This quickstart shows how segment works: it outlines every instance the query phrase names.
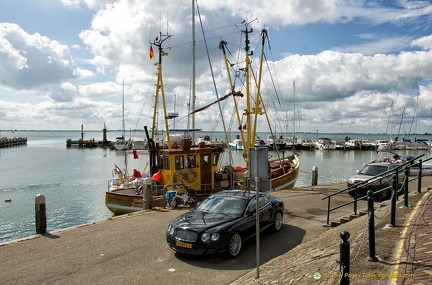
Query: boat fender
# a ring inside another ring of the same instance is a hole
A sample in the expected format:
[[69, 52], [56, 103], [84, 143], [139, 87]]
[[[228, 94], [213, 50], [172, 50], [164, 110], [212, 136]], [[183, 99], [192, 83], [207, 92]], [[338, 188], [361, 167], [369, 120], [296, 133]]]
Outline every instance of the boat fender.
[[161, 176], [160, 172], [155, 173], [152, 177], [152, 178], [156, 180], [157, 183], [160, 179], [161, 177]]
[[197, 177], [197, 172], [193, 169], [191, 169], [187, 171], [186, 174], [187, 181], [191, 183], [195, 181], [196, 181]]
[[184, 180], [185, 176], [183, 171], [177, 171], [174, 176], [175, 182], [183, 182], [185, 179]]

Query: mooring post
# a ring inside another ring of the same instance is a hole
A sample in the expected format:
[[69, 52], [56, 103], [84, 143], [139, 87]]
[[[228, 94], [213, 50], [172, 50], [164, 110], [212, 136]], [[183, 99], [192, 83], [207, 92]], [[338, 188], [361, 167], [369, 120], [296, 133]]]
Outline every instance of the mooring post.
[[[143, 193], [143, 209], [145, 210], [152, 209], [152, 185], [155, 183], [153, 178], [149, 177], [145, 178], [144, 178]], [[165, 198], [165, 193], [164, 196]]]
[[350, 262], [350, 244], [348, 240], [350, 237], [350, 233], [345, 230], [340, 232], [340, 236], [342, 240], [340, 243], [340, 268], [339, 272], [341, 272], [341, 283], [339, 283], [343, 285], [347, 285], [349, 284]]
[[375, 249], [375, 232], [374, 211], [374, 203], [373, 192], [374, 191], [370, 190], [367, 193], [368, 197], [367, 199], [368, 205], [369, 221], [368, 219], [369, 241], [369, 255], [367, 258], [368, 262], [369, 261], [375, 262], [379, 260], [376, 258]]
[[408, 190], [409, 184], [408, 182], [409, 178], [409, 174], [410, 170], [409, 167], [406, 167], [405, 171], [404, 186], [404, 205], [405, 207], [409, 207], [408, 198], [409, 200], [408, 194], [409, 188]]
[[313, 166], [312, 171], [312, 186], [314, 186], [318, 184], [318, 168], [317, 166]]
[[42, 234], [46, 233], [47, 226], [46, 215], [46, 206], [45, 199], [44, 195], [40, 194], [38, 194], [35, 199], [35, 207], [36, 227], [36, 233], [38, 234]]
[[396, 209], [397, 191], [398, 186], [397, 175], [393, 176], [393, 188], [391, 200], [391, 218], [389, 226], [395, 227], [396, 213]]
[[419, 166], [418, 179], [418, 191], [416, 192], [421, 193], [422, 181], [422, 159], [419, 159], [418, 168]]

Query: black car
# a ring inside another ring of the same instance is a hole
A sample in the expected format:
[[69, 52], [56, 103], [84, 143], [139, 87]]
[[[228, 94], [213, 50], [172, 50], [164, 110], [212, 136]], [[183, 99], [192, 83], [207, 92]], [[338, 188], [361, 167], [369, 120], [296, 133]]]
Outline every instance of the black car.
[[[244, 241], [254, 236], [256, 231], [256, 192], [253, 191], [249, 192], [241, 190], [227, 190], [213, 194], [199, 204], [195, 209], [176, 218], [169, 224], [166, 235], [168, 245], [174, 250], [183, 254], [200, 255], [223, 253], [229, 257], [236, 257], [240, 252]], [[282, 226], [284, 207], [284, 203], [275, 197], [266, 193], [259, 192], [259, 197], [260, 231], [269, 228], [276, 232], [280, 230]]]

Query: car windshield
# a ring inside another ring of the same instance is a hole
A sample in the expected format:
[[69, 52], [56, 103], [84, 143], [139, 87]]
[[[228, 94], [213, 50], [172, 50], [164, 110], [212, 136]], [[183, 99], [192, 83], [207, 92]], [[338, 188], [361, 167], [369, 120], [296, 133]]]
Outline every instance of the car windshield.
[[210, 212], [219, 212], [229, 214], [233, 214], [238, 215], [242, 213], [246, 205], [247, 201], [248, 200], [235, 197], [210, 197], [202, 202], [195, 210]]
[[366, 165], [360, 170], [359, 174], [374, 176], [378, 175], [388, 170], [389, 169], [385, 166], [371, 165]]

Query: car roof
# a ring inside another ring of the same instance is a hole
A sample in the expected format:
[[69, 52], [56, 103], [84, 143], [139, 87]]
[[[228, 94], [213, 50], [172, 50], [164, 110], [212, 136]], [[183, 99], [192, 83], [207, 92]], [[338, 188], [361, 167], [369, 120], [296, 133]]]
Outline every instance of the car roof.
[[223, 196], [228, 197], [232, 197], [234, 196], [238, 198], [249, 199], [255, 196], [257, 192], [253, 191], [237, 190], [225, 190], [213, 194], [210, 196], [214, 197], [218, 196], [219, 197]]
[[392, 163], [380, 162], [373, 162], [375, 163], [366, 164], [368, 165], [379, 166], [383, 166], [387, 167]]

